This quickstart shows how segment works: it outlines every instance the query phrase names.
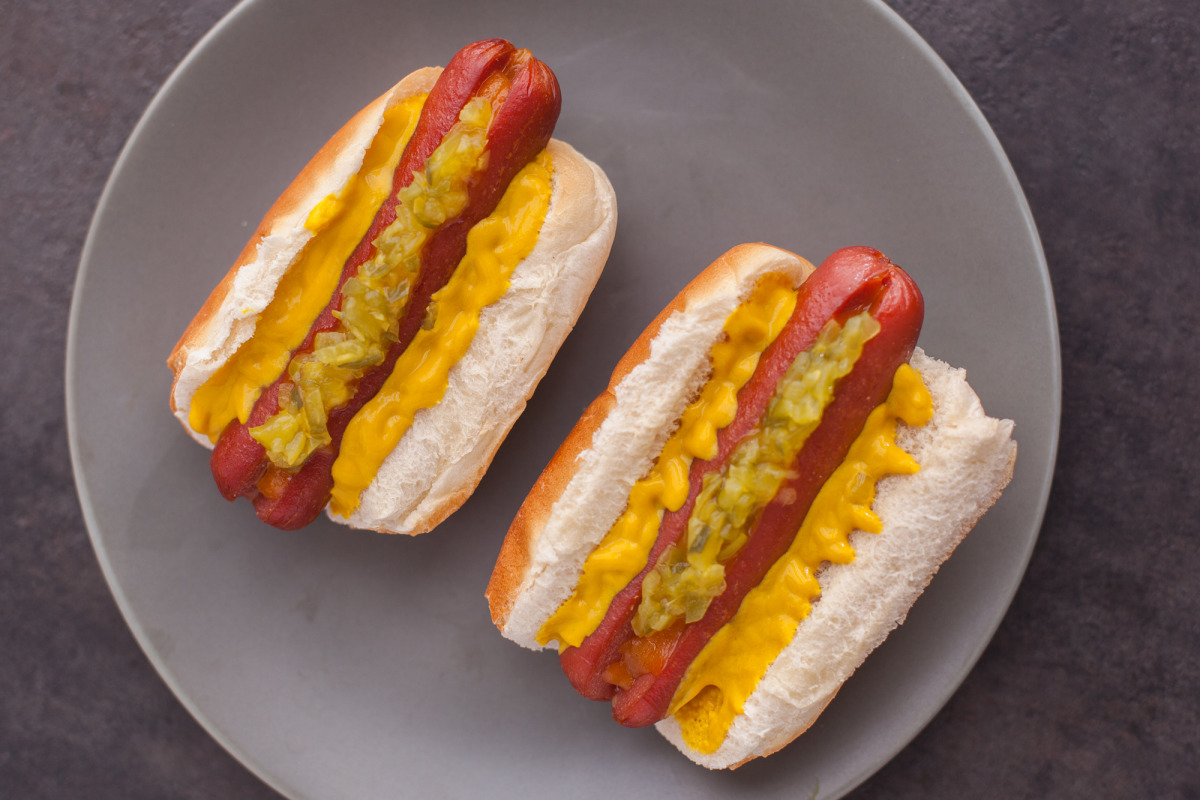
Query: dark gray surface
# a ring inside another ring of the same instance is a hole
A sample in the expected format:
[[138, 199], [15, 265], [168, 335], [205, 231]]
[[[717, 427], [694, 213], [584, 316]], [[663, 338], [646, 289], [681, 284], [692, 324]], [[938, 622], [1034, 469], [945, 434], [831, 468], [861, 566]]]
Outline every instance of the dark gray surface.
[[[961, 689], [916, 741], [858, 791], [861, 796], [1195, 796], [1197, 608], [1194, 574], [1200, 565], [1186, 503], [1195, 482], [1190, 399], [1196, 386], [1196, 309], [1177, 300], [1197, 295], [1191, 263], [1197, 242], [1197, 19], [1189, 4], [1147, 4], [1119, 17], [1031, 2], [894, 5], [940, 53], [975, 97], [1010, 156], [1040, 227], [1056, 290], [1065, 364], [1063, 434], [1054, 495], [1028, 576], [995, 640]], [[124, 626], [97, 568], [74, 498], [63, 430], [61, 369], [69, 291], [89, 216], [121, 144], [163, 78], [227, 5], [159, 6], [54, 3], [47, 8], [5, 10], [0, 120], [4, 182], [4, 286], [12, 313], [3, 321], [6, 373], [3, 433], [6, 536], [0, 568], [0, 790], [7, 796], [196, 797], [273, 795], [199, 730], [155, 675]], [[1126, 276], [1142, 273], [1158, 277], [1135, 285]]]

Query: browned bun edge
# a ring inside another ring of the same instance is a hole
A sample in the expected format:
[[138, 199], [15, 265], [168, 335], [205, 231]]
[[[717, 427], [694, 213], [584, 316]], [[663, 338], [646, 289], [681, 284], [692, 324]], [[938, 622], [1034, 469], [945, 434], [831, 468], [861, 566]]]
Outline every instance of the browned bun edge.
[[[592, 449], [598, 431], [618, 407], [618, 390], [638, 368], [649, 361], [655, 344], [667, 320], [682, 320], [692, 312], [720, 306], [720, 313], [711, 314], [702, 348], [705, 360], [722, 331], [725, 316], [751, 291], [759, 276], [771, 272], [788, 272], [797, 286], [814, 270], [811, 264], [795, 254], [762, 243], [737, 245], [704, 269], [657, 315], [618, 362], [605, 391], [592, 402], [551, 459], [520, 508], [507, 533], [485, 593], [494, 624], [517, 642], [532, 647], [529, 631], [508, 631], [511, 614], [530, 578], [534, 560], [534, 550], [553, 516], [555, 504], [564, 497], [584, 461], [580, 459]], [[679, 413], [711, 370], [710, 364], [691, 375], [679, 375], [679, 386], [662, 387], [664, 393], [678, 395]], [[597, 542], [614, 522], [619, 511], [595, 525], [591, 537]], [[658, 449], [671, 430], [662, 430], [659, 436]], [[546, 618], [558, 603], [546, 608]], [[626, 478], [632, 483], [642, 473]], [[608, 480], [602, 474], [597, 480]]]
[[544, 525], [551, 506], [565, 491], [573, 472], [572, 468], [581, 453], [590, 446], [593, 434], [616, 402], [610, 384], [609, 388], [590, 404], [566, 439], [560, 446], [522, 504], [505, 537], [495, 566], [485, 591], [493, 623], [499, 628], [505, 627], [532, 556], [532, 546]]
[[[321, 147], [271, 206], [233, 264], [193, 318], [168, 356], [167, 363], [174, 373], [169, 406], [178, 415], [190, 401], [191, 391], [183, 404], [177, 396], [180, 379], [192, 353], [202, 348], [220, 347], [223, 339], [238, 338], [240, 327], [228, 302], [235, 282], [242, 270], [256, 266], [265, 240], [269, 237], [304, 237], [304, 223], [311, 210], [328, 194], [338, 191], [361, 164], [367, 149], [382, 123], [385, 110], [416, 94], [429, 91], [442, 71], [441, 67], [426, 67], [411, 73], [358, 112]], [[203, 370], [205, 380], [219, 365]], [[300, 241], [290, 262], [303, 246]], [[275, 285], [286, 269], [274, 277]], [[181, 419], [187, 429], [185, 412]]]

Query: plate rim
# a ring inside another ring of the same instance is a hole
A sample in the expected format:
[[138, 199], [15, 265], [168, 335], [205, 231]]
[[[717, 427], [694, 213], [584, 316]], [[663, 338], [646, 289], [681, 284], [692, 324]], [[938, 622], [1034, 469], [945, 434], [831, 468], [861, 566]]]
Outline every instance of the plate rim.
[[109, 174], [90, 220], [73, 285], [68, 320], [64, 369], [64, 394], [68, 446], [73, 479], [88, 537], [106, 583], [126, 625], [157, 675], [167, 686], [174, 697], [211, 738], [245, 768], [272, 789], [290, 800], [308, 800], [309, 796], [268, 771], [228, 736], [211, 720], [184, 690], [155, 647], [116, 576], [95, 515], [80, 453], [75, 378], [77, 363], [77, 341], [80, 310], [100, 225], [110, 206], [112, 193], [131, 156], [137, 149], [151, 120], [182, 77], [210, 44], [238, 21], [259, 0], [240, 0], [237, 4], [222, 16], [192, 47], [154, 94], [126, 140]]
[[1028, 570], [1028, 565], [1041, 534], [1053, 482], [1061, 432], [1062, 386], [1061, 342], [1051, 276], [1035, 219], [1011, 162], [998, 137], [985, 116], [966, 88], [932, 46], [897, 12], [881, 0], [863, 0], [873, 6], [936, 72], [952, 93], [959, 106], [983, 135], [984, 141], [999, 165], [1008, 188], [1016, 199], [1022, 222], [1032, 245], [1038, 271], [1045, 282], [1046, 291], [1042, 298], [1050, 327], [1052, 417], [1049, 421], [1050, 450], [1047, 463], [1047, 471], [1036, 505], [1036, 529], [1020, 555], [1021, 568], [1015, 580], [985, 627], [986, 635], [979, 637], [955, 679], [947, 682], [924, 720], [915, 719], [901, 729], [906, 743], [886, 757], [877, 759], [853, 777], [839, 797], [852, 792], [908, 747], [942, 710], [974, 670], [1007, 614]]

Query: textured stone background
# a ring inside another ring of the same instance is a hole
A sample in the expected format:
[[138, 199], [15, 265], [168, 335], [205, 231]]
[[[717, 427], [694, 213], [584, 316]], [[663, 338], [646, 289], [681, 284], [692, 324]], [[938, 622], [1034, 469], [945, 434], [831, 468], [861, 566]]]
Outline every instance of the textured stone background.
[[[928, 40], [974, 96], [1010, 156], [1042, 235], [1056, 293], [1064, 367], [1062, 435], [1051, 505], [1026, 578], [992, 644], [957, 694], [915, 741], [853, 795], [864, 798], [1015, 797], [1200, 797], [1200, 550], [1193, 502], [1200, 494], [1195, 418], [1200, 384], [1200, 270], [1200, 11], [1193, 0], [1131, 0], [1122, 4], [1060, 0], [887, 0]], [[232, 5], [231, 0], [13, 2], [0, 5], [0, 279], [6, 312], [0, 320], [0, 528], [0, 796], [16, 798], [266, 798], [276, 796], [204, 734], [156, 675], [126, 627], [101, 576], [77, 506], [66, 445], [62, 378], [67, 316], [77, 261], [93, 208], [120, 148], [159, 85], [198, 39]]]

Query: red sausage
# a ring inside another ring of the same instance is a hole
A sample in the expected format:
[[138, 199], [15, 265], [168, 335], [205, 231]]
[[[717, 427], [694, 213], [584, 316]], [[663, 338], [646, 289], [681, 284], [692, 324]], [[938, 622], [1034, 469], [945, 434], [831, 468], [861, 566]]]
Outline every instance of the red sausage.
[[[616, 597], [600, 627], [577, 648], [567, 648], [560, 660], [572, 684], [588, 698], [613, 700], [614, 717], [625, 726], [649, 725], [661, 719], [688, 665], [716, 630], [732, 617], [745, 594], [761, 581], [767, 570], [786, 551], [816, 493], [844, 458], [871, 410], [886, 399], [895, 370], [910, 358], [923, 320], [923, 302], [918, 289], [907, 275], [877, 251], [857, 246], [836, 252], [800, 287], [796, 311], [772, 346], [763, 355], [756, 373], [738, 394], [738, 412], [733, 422], [718, 434], [718, 455], [712, 460], [692, 463], [689, 499], [679, 511], [666, 514], [645, 570]], [[641, 582], [663, 551], [682, 538], [704, 476], [724, 465], [739, 442], [758, 426], [778, 382], [797, 355], [807, 349], [830, 318], [841, 320], [868, 309], [882, 328], [866, 345], [852, 372], [838, 382], [833, 399], [792, 467], [798, 476], [784, 484], [795, 496], [789, 505], [774, 500], [763, 510], [743, 550], [725, 567], [726, 590], [712, 601], [703, 619], [683, 627], [673, 644], [658, 645], [669, 653], [657, 674], [631, 674], [629, 687], [620, 690], [604, 679], [605, 669], [622, 658], [622, 648], [634, 638], [630, 622], [641, 599]]]
[[311, 350], [316, 333], [332, 330], [339, 324], [333, 313], [341, 304], [341, 287], [373, 255], [373, 239], [396, 219], [396, 193], [407, 185], [455, 122], [463, 106], [479, 93], [493, 96], [494, 115], [488, 130], [487, 164], [468, 186], [468, 204], [460, 215], [443, 223], [430, 237], [422, 253], [419, 275], [400, 323], [396, 342], [391, 346], [382, 363], [363, 374], [349, 403], [330, 411], [327, 426], [332, 442], [318, 450], [297, 470], [284, 470], [271, 465], [262, 446], [249, 435], [249, 428], [265, 423], [279, 408], [278, 391], [287, 371], [261, 394], [245, 425], [236, 420], [224, 430], [209, 461], [217, 484], [226, 499], [248, 496], [261, 519], [279, 528], [294, 529], [311, 522], [327, 504], [332, 487], [331, 469], [345, 429], [354, 414], [373, 397], [391, 372], [397, 359], [418, 332], [431, 296], [445, 284], [466, 251], [466, 236], [472, 226], [492, 212], [515, 174], [548, 144], [562, 103], [557, 79], [546, 65], [502, 40], [490, 40], [465, 47], [451, 60], [433, 88], [394, 175], [393, 192], [378, 211], [372, 225], [344, 267], [336, 292], [293, 357]]

